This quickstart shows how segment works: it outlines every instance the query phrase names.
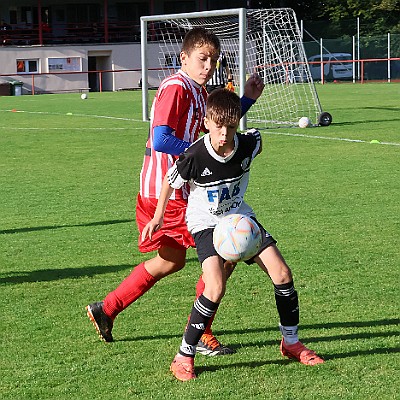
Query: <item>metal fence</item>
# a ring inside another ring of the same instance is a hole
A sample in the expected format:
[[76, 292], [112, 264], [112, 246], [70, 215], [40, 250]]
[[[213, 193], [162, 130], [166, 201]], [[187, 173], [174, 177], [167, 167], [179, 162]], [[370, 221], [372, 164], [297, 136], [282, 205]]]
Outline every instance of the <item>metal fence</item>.
[[351, 55], [351, 59], [356, 62], [355, 66], [357, 71], [356, 78], [358, 81], [379, 80], [387, 81], [400, 79], [400, 34], [388, 34], [387, 35], [373, 36], [360, 35], [359, 37], [354, 36], [337, 39], [317, 39], [306, 41], [304, 43], [305, 50], [308, 57], [312, 57], [315, 55], [331, 53], [346, 53]]

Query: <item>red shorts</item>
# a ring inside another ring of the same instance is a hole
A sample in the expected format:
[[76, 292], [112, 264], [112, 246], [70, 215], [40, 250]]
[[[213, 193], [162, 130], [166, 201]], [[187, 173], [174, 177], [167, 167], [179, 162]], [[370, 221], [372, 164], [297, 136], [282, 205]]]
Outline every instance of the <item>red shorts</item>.
[[139, 236], [138, 243], [140, 252], [144, 253], [154, 251], [164, 246], [182, 249], [186, 249], [190, 247], [195, 247], [194, 241], [191, 235], [188, 231], [185, 219], [187, 204], [187, 200], [169, 200], [164, 216], [164, 220], [162, 228], [154, 233], [153, 233], [151, 242], [147, 236], [143, 242], [141, 239], [141, 233], [146, 224], [153, 218], [158, 200], [151, 198], [143, 198], [138, 193], [136, 207], [136, 220], [139, 231]]

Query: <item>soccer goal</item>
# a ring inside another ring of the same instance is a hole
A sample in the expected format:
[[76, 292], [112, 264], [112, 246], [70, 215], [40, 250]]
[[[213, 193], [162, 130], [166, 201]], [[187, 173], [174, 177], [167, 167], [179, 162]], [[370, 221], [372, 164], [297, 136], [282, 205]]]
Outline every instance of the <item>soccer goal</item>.
[[294, 10], [288, 8], [251, 10], [242, 8], [236, 9], [141, 17], [142, 97], [142, 107], [143, 120], [148, 120], [149, 115], [148, 96], [149, 86], [156, 87], [167, 76], [179, 69], [179, 57], [182, 41], [186, 32], [196, 26], [201, 26], [214, 32], [221, 40], [221, 49], [224, 53], [233, 76], [236, 91], [241, 97], [244, 92], [244, 85], [248, 76], [256, 71], [263, 79], [266, 86], [262, 95], [241, 121], [241, 130], [251, 125], [256, 127], [297, 126], [300, 117], [308, 117], [314, 125], [329, 125], [331, 118], [328, 113], [323, 113], [310, 72]]

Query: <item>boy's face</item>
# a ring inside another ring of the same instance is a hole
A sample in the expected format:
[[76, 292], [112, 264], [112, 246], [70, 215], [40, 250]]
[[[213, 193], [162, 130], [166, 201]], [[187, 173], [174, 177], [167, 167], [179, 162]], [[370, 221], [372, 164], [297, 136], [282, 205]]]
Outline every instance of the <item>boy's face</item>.
[[190, 55], [185, 52], [181, 52], [181, 57], [182, 71], [186, 73], [193, 80], [200, 85], [205, 85], [213, 75], [219, 55], [215, 48], [208, 45], [203, 46], [194, 48], [191, 52]]
[[234, 141], [234, 137], [236, 133], [238, 128], [239, 122], [227, 125], [220, 125], [216, 123], [213, 119], [205, 118], [204, 120], [206, 128], [209, 130], [210, 137], [211, 139], [211, 143], [215, 149], [226, 146], [227, 147], [233, 145]]

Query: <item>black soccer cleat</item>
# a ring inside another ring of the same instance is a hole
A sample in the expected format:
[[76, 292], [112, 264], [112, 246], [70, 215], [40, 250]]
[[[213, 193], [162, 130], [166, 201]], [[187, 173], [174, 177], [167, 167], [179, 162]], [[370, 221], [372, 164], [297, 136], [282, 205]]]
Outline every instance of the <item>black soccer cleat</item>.
[[113, 327], [113, 320], [104, 313], [103, 308], [103, 302], [94, 302], [96, 303], [89, 304], [86, 308], [88, 317], [89, 317], [96, 329], [99, 335], [100, 339], [106, 342], [113, 342], [113, 337], [111, 332]]
[[196, 347], [196, 352], [203, 355], [214, 356], [229, 355], [235, 353], [234, 349], [228, 347], [220, 343], [215, 337], [212, 333], [210, 334], [203, 334], [201, 338]]

